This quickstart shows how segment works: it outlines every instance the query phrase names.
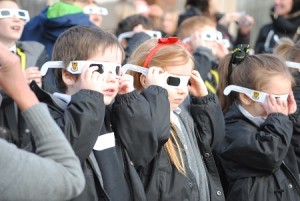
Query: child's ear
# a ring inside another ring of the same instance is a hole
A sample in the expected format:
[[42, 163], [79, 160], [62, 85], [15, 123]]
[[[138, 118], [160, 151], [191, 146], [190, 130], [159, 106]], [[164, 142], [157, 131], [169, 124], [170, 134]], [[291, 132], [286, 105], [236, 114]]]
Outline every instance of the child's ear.
[[62, 70], [62, 78], [64, 82], [67, 86], [71, 86], [75, 84], [76, 80], [74, 75], [73, 75], [67, 71], [66, 70]]
[[146, 88], [146, 75], [145, 77], [142, 73], [140, 76], [140, 82], [143, 88]]
[[246, 105], [250, 105], [252, 102], [252, 100], [246, 95], [242, 93], [239, 93], [239, 98], [242, 104]]

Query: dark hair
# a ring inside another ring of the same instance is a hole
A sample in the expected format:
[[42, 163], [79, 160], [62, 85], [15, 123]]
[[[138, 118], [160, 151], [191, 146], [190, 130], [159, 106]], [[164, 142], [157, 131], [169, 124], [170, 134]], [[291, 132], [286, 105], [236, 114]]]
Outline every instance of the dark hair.
[[292, 14], [296, 12], [300, 11], [300, 0], [293, 0], [293, 4], [292, 8], [290, 12], [290, 14]]
[[127, 17], [119, 22], [117, 26], [115, 34], [118, 36], [122, 33], [132, 31], [134, 28], [135, 27], [140, 24], [146, 29], [153, 29], [153, 23], [151, 20], [151, 19], [139, 14], [135, 14], [137, 15], [132, 15], [128, 17]]
[[269, 81], [269, 79], [275, 75], [286, 75], [293, 83], [293, 78], [288, 69], [282, 60], [273, 55], [269, 54], [264, 54], [252, 55], [246, 56], [244, 60], [239, 64], [235, 66], [231, 65], [232, 54], [227, 54], [221, 61], [218, 68], [219, 75], [221, 75], [219, 85], [217, 90], [217, 94], [220, 100], [223, 112], [228, 111], [231, 105], [234, 101], [238, 101], [237, 93], [231, 93], [227, 96], [224, 95], [223, 92], [226, 87], [231, 84], [240, 86], [256, 90], [261, 90], [262, 86]]
[[199, 8], [203, 13], [204, 13], [208, 12], [209, 8], [209, 0], [187, 0], [185, 6], [185, 7], [192, 6]]
[[[122, 57], [124, 60], [124, 52], [116, 37], [112, 34], [104, 31], [98, 27], [84, 26], [75, 26], [62, 33], [56, 41], [53, 48], [52, 56], [52, 60], [57, 61], [63, 61], [66, 68], [70, 61], [77, 60], [86, 60], [90, 57], [94, 55], [99, 50], [103, 52], [108, 48], [114, 47], [118, 47], [122, 52], [123, 56]], [[62, 92], [66, 92], [67, 87], [62, 79], [62, 69], [55, 69], [55, 78], [58, 89]]]

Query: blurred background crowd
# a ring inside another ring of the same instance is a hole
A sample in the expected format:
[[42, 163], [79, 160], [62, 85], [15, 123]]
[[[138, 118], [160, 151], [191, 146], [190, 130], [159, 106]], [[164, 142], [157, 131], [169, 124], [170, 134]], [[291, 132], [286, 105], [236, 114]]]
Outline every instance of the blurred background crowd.
[[[274, 3], [274, 0], [267, 0], [263, 1], [257, 0], [245, 0], [241, 1], [233, 0], [216, 0], [219, 4], [220, 12], [224, 13], [235, 12], [241, 12], [249, 15], [253, 17], [255, 22], [252, 28], [250, 38], [250, 42], [251, 46], [254, 46], [257, 37], [260, 29], [264, 24], [271, 22], [270, 9]], [[129, 2], [133, 2], [133, 0], [98, 0], [94, 2], [96, 2], [102, 7], [107, 8], [108, 14], [103, 19], [101, 26], [103, 30], [114, 32], [118, 22], [125, 17], [134, 13], [133, 8], [129, 8], [131, 7]], [[155, 4], [160, 7], [153, 6], [152, 9], [157, 15], [161, 15], [163, 11], [172, 11], [173, 15], [174, 16], [170, 15], [171, 18], [176, 19], [176, 16], [184, 11], [186, 0], [146, 0], [149, 6]], [[46, 5], [51, 5], [59, 0], [18, 0], [22, 8], [29, 11], [31, 18], [39, 14], [42, 9], [44, 9]], [[231, 23], [230, 31], [232, 35], [235, 35], [235, 25]], [[136, 12], [143, 12], [143, 7], [142, 3], [138, 3], [141, 10]], [[161, 8], [162, 10], [158, 9]]]

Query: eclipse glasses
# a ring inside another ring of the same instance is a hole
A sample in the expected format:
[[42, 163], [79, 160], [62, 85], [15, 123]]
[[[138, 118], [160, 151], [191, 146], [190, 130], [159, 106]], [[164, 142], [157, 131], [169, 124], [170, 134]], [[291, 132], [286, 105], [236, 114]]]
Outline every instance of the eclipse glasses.
[[[179, 76], [171, 74], [168, 74], [167, 78], [166, 79], [166, 84], [172, 87], [179, 88], [187, 87], [189, 82], [190, 76]], [[148, 68], [143, 67], [131, 64], [126, 64], [122, 66], [122, 70], [123, 68], [124, 72], [128, 72], [126, 71], [129, 70], [133, 71], [138, 72], [146, 76], [148, 72]]]
[[[134, 34], [138, 33], [136, 32], [123, 32], [125, 33], [121, 33], [118, 37], [118, 41], [120, 42], [124, 39], [128, 38], [132, 38]], [[143, 32], [145, 33], [151, 37], [151, 39], [156, 38], [156, 39], [161, 38], [162, 38], [162, 35], [160, 31], [147, 31]]]
[[[81, 74], [84, 67], [87, 65], [90, 67], [98, 67], [98, 69], [97, 71], [101, 74], [108, 74], [110, 73], [116, 76], [120, 76], [121, 74], [121, 65], [113, 63], [106, 62], [92, 61], [71, 61], [68, 65], [66, 69], [69, 73], [74, 74]], [[47, 72], [49, 68], [64, 68], [64, 65], [62, 61], [48, 61], [42, 66], [40, 71], [42, 76], [44, 76]]]
[[[201, 38], [206, 41], [219, 41], [223, 43], [224, 43], [225, 47], [228, 48], [230, 47], [230, 42], [226, 39], [224, 39], [222, 33], [218, 31], [203, 31], [205, 32], [201, 32], [200, 35]], [[191, 37], [187, 37], [182, 40], [183, 43], [186, 43], [191, 42]]]
[[20, 19], [26, 21], [24, 22], [28, 22], [30, 19], [29, 14], [27, 10], [17, 9], [0, 9], [0, 19], [7, 18], [13, 18], [13, 16], [15, 16]]
[[[268, 95], [268, 93], [263, 92], [255, 90], [250, 89], [248, 88], [242, 87], [235, 85], [228, 85], [224, 90], [224, 95], [228, 95], [231, 91], [240, 92], [238, 93], [243, 93], [248, 96], [248, 97], [254, 101], [262, 103], [265, 102], [266, 98]], [[283, 95], [274, 95], [276, 99], [279, 98], [282, 100], [286, 101], [288, 99], [288, 95], [290, 94], [285, 94]]]
[[103, 15], [103, 16], [108, 15], [108, 11], [107, 9], [103, 7], [93, 6], [85, 6], [83, 10], [84, 13], [90, 15], [90, 14], [94, 14]]

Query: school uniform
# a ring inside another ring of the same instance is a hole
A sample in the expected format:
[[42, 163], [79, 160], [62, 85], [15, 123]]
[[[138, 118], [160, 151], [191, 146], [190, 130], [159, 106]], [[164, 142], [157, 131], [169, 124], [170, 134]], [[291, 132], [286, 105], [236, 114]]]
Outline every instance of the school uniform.
[[[225, 115], [226, 131], [225, 137], [218, 149], [217, 154], [220, 159], [223, 168], [226, 174], [228, 184], [227, 201], [233, 201], [237, 200], [242, 201], [250, 200], [263, 201], [287, 201], [285, 200], [295, 201], [300, 200], [300, 192], [299, 169], [297, 162], [297, 158], [291, 140], [293, 136], [293, 121], [287, 116], [280, 113], [272, 113], [265, 119], [250, 116], [240, 105], [234, 103], [230, 109]], [[295, 115], [299, 117], [299, 110]]]
[[[147, 200], [176, 201], [189, 200], [193, 201], [206, 200], [225, 200], [216, 165], [214, 160], [212, 151], [221, 139], [223, 135], [224, 121], [217, 97], [213, 93], [206, 96], [198, 98], [192, 96], [191, 103], [192, 104], [175, 111], [171, 116], [176, 115], [176, 120], [175, 127], [178, 133], [177, 139], [180, 145], [180, 149], [182, 150], [186, 173], [185, 175], [179, 172], [171, 162], [165, 148], [163, 147], [164, 143], [160, 143], [160, 145], [157, 149], [155, 158], [139, 170], [139, 173], [146, 192]], [[169, 118], [170, 114], [163, 117]], [[170, 136], [170, 129], [168, 132]]]
[[[40, 101], [47, 104], [54, 119], [62, 129], [70, 142], [76, 154], [80, 159], [86, 179], [86, 186], [82, 194], [73, 200], [120, 200], [124, 201], [129, 200], [133, 200], [142, 201], [146, 199], [143, 187], [135, 168], [144, 161], [140, 158], [136, 157], [131, 160], [132, 153], [142, 152], [144, 147], [142, 140], [148, 140], [152, 143], [154, 128], [151, 124], [150, 112], [147, 100], [144, 96], [135, 91], [122, 95], [117, 96], [112, 107], [105, 107], [103, 101], [103, 95], [98, 92], [89, 90], [82, 90], [73, 95], [69, 101], [64, 97], [65, 103], [40, 89], [33, 81], [31, 87], [38, 97]], [[154, 97], [160, 97], [159, 92], [155, 87], [150, 87], [144, 93]], [[125, 109], [131, 115], [131, 119], [123, 119]], [[103, 139], [110, 140], [105, 142]]]

